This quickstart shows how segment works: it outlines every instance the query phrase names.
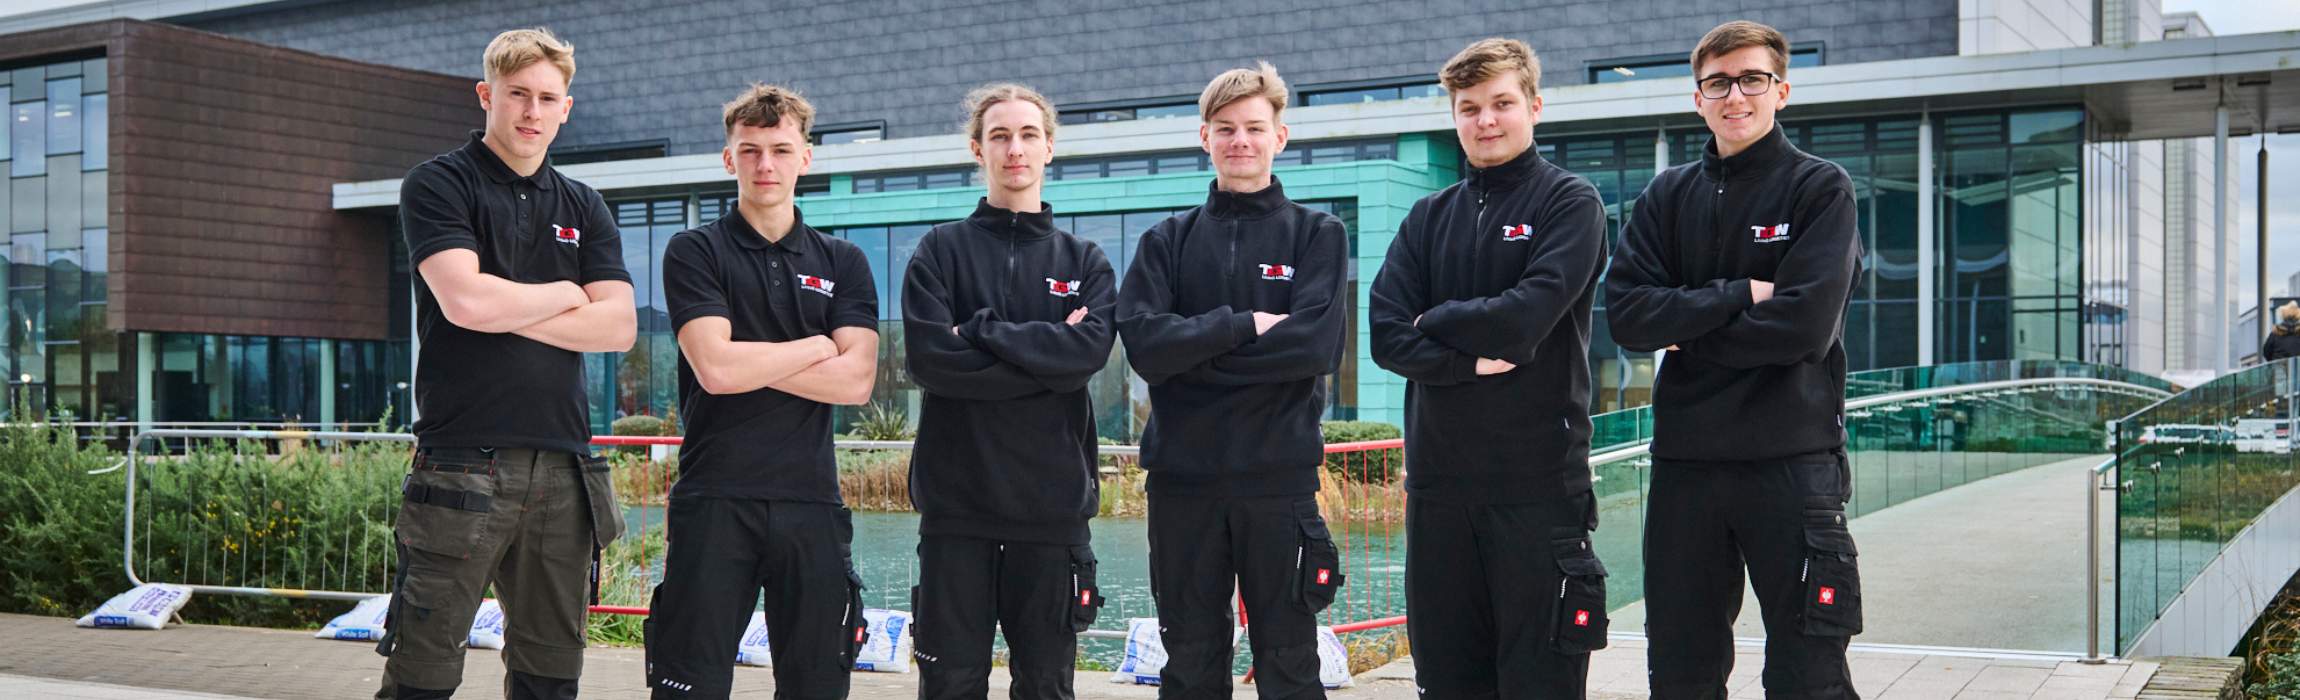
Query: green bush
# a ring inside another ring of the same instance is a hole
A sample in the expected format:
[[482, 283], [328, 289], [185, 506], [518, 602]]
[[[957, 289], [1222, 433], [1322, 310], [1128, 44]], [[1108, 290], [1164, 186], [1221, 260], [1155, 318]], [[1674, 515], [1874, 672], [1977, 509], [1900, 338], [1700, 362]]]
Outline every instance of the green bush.
[[[1337, 477], [1360, 483], [1387, 484], [1398, 478], [1403, 469], [1403, 453], [1401, 449], [1387, 449], [1328, 454], [1325, 458], [1325, 468]], [[1325, 421], [1321, 426], [1323, 441], [1328, 444], [1396, 439], [1402, 437], [1402, 430], [1397, 426], [1385, 423], [1365, 421]]]
[[[358, 591], [387, 591], [392, 574], [390, 523], [398, 503], [397, 485], [408, 455], [402, 443], [353, 443], [341, 449], [306, 448], [269, 456], [255, 443], [213, 442], [200, 444], [181, 457], [145, 458], [139, 465], [132, 561], [143, 581]], [[50, 615], [81, 615], [129, 586], [119, 547], [126, 470], [106, 471], [120, 464], [120, 456], [100, 446], [76, 444], [67, 431], [40, 427], [0, 426], [0, 585], [0, 610]], [[345, 610], [347, 604], [283, 598], [199, 595], [182, 612], [186, 620], [280, 627], [312, 627]]]
[[[617, 436], [663, 436], [674, 435], [676, 426], [661, 418], [649, 415], [631, 415], [614, 420], [611, 425], [611, 434]], [[642, 456], [648, 454], [648, 446], [621, 446], [614, 449], [617, 453]]]
[[69, 430], [17, 424], [0, 424], [0, 611], [53, 615], [81, 615], [129, 586], [119, 560], [123, 473], [90, 474], [112, 466], [119, 458], [99, 446], [78, 444]]

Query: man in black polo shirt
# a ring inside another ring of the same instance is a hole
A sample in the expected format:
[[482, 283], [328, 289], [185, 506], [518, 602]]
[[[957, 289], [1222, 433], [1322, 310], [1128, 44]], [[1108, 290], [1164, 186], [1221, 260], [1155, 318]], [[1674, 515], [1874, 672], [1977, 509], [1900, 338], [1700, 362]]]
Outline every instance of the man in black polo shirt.
[[968, 95], [970, 149], [984, 170], [988, 193], [969, 218], [935, 227], [921, 240], [906, 273], [903, 299], [909, 372], [925, 391], [912, 465], [910, 497], [920, 515], [920, 585], [913, 591], [922, 700], [985, 698], [995, 632], [1004, 630], [1015, 700], [1071, 698], [1077, 635], [1092, 623], [1101, 604], [1088, 524], [1099, 508], [1096, 429], [1087, 383], [1110, 359], [1116, 298], [1113, 269], [1098, 246], [1054, 227], [1052, 209], [1039, 198], [1057, 124], [1053, 104], [1027, 86], [996, 83]]
[[1592, 299], [1603, 260], [1606, 219], [1597, 191], [1588, 181], [1544, 160], [1534, 147], [1533, 130], [1540, 114], [1539, 61], [1523, 41], [1496, 38], [1473, 42], [1440, 70], [1469, 170], [1462, 182], [1419, 200], [1406, 216], [1371, 291], [1372, 356], [1379, 365], [1406, 377], [1408, 493], [1406, 595], [1418, 687], [1429, 698], [1576, 698], [1584, 696], [1589, 652], [1606, 644], [1604, 570], [1589, 542], [1596, 516], [1588, 463], [1590, 378], [1587, 357]]
[[1221, 74], [1201, 93], [1202, 142], [1218, 170], [1206, 203], [1163, 221], [1144, 234], [1120, 295], [1119, 325], [1132, 367], [1151, 387], [1151, 413], [1142, 440], [1147, 483], [1152, 587], [1169, 659], [1161, 672], [1160, 698], [1230, 698], [1232, 650], [1231, 592], [1237, 589], [1245, 607], [1259, 695], [1265, 698], [1322, 698], [1313, 617], [1331, 603], [1343, 581], [1335, 548], [1315, 500], [1324, 451], [1318, 420], [1326, 402], [1323, 376], [1336, 371], [1344, 345], [1347, 239], [1339, 218], [1291, 202], [1271, 172], [1272, 160], [1285, 146], [1286, 130], [1279, 117], [1288, 95], [1280, 77], [1267, 63]]
[[851, 515], [842, 505], [833, 450], [832, 404], [862, 405], [872, 393], [878, 341], [875, 285], [861, 249], [805, 225], [794, 202], [794, 187], [812, 162], [808, 136], [814, 109], [794, 91], [758, 84], [723, 109], [727, 138], [722, 161], [738, 182], [738, 206], [718, 221], [675, 235], [666, 248], [663, 270], [666, 297], [681, 349], [679, 377], [686, 436], [668, 514], [670, 547], [663, 581], [654, 592], [645, 634], [649, 683], [656, 698], [726, 698], [731, 691], [734, 655], [750, 613], [764, 600], [777, 698], [844, 698], [855, 655], [865, 635], [859, 580], [851, 566]]
[[567, 89], [573, 70], [572, 48], [543, 30], [515, 30], [498, 35], [485, 51], [486, 80], [476, 86], [488, 123], [465, 146], [415, 167], [402, 183], [401, 222], [417, 270], [417, 450], [395, 528], [402, 567], [379, 652], [389, 657], [379, 698], [447, 698], [461, 682], [464, 642], [484, 590], [491, 583], [506, 615], [506, 694], [512, 698], [573, 698], [582, 666], [591, 567], [599, 550], [622, 528], [604, 463], [591, 460], [581, 353], [628, 351], [635, 337], [635, 311], [614, 220], [599, 194], [545, 166], [546, 150], [570, 109]]
[[1775, 698], [1855, 698], [1845, 655], [1850, 637], [1862, 631], [1861, 598], [1854, 548], [1844, 517], [1852, 480], [1843, 448], [1846, 357], [1842, 344], [1843, 315], [1860, 268], [1862, 252], [1850, 179], [1843, 168], [1795, 149], [1774, 121], [1791, 92], [1784, 78], [1789, 45], [1780, 33], [1762, 24], [1736, 20], [1708, 32], [1692, 54], [1697, 108], [1713, 135], [1703, 159], [1663, 171], [1648, 185], [1625, 226], [1605, 284], [1612, 335], [1624, 348], [1641, 351], [1669, 348], [1655, 382], [1652, 480], [1644, 545], [1651, 691], [1654, 698], [1721, 698], [1734, 660], [1732, 625], [1742, 606], [1744, 569], [1759, 604], [1766, 632], [1764, 689]]

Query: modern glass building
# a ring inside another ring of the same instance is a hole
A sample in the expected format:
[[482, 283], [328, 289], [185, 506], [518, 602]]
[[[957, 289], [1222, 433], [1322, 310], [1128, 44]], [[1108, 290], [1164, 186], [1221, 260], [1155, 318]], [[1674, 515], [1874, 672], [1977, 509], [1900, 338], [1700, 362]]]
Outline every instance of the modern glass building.
[[[383, 174], [332, 178], [323, 189], [332, 220], [356, 224], [379, 251], [354, 272], [371, 292], [357, 330], [198, 332], [163, 327], [164, 313], [99, 323], [101, 337], [59, 333], [60, 294], [81, 320], [104, 314], [103, 275], [130, 276], [83, 252], [106, 234], [82, 216], [67, 233], [46, 222], [11, 228], [10, 349], [12, 397], [51, 409], [156, 421], [405, 419], [409, 368], [408, 270], [392, 228], [398, 173], [480, 124], [468, 101], [480, 47], [501, 28], [547, 24], [579, 46], [575, 115], [555, 148], [554, 163], [610, 198], [637, 289], [641, 336], [632, 352], [591, 355], [587, 364], [595, 430], [622, 416], [673, 412], [677, 348], [662, 301], [657, 258], [671, 234], [726, 214], [734, 187], [719, 165], [717, 104], [752, 79], [794, 84], [822, 111], [814, 171], [800, 185], [807, 222], [860, 245], [871, 256], [881, 301], [882, 358], [875, 403], [915, 410], [919, 392], [902, 367], [899, 280], [913, 245], [930, 226], [970, 212], [980, 187], [958, 129], [958, 95], [981, 81], [1021, 79], [1058, 100], [1062, 123], [1046, 194], [1065, 228], [1100, 243], [1122, 272], [1152, 222], [1202, 202], [1211, 176], [1195, 132], [1195, 91], [1216, 71], [1267, 57], [1295, 84], [1291, 143], [1277, 170], [1292, 197], [1343, 217], [1355, 260], [1350, 354], [1328, 390], [1330, 418], [1402, 422], [1403, 381], [1370, 362], [1362, 319], [1367, 286], [1410, 204], [1458, 179], [1463, 167], [1434, 69], [1468, 40], [1495, 34], [1524, 38], [1543, 54], [1545, 111], [1536, 135], [1544, 156], [1596, 183], [1617, 228], [1657, 169], [1698, 159], [1707, 136], [1690, 107], [1684, 48], [1714, 23], [1744, 16], [1776, 25], [1792, 38], [1793, 105], [1781, 117], [1792, 142], [1842, 165], [1855, 179], [1866, 264], [1844, 331], [1853, 370], [2010, 358], [2088, 360], [2157, 373], [2206, 365], [2218, 340], [2187, 320], [2226, 310], [2228, 279], [2196, 275], [2190, 257], [2213, 244], [2214, 153], [2215, 108], [2239, 137], [2300, 122], [2300, 70], [2300, 34], [2211, 37], [2196, 19], [2110, 1], [2088, 15], [2049, 0], [1867, 4], [1820, 8], [1785, 2], [1668, 9], [1631, 3], [1491, 11], [1439, 2], [1409, 11], [1478, 22], [1403, 22], [1392, 6], [1309, 8], [1281, 15], [1275, 35], [1237, 36], [1241, 10], [1212, 3], [1070, 8], [1034, 20], [1045, 41], [983, 45], [939, 28], [1022, 19], [1014, 8], [933, 8], [874, 2], [762, 10], [716, 1], [643, 9], [591, 5], [512, 12], [449, 0], [420, 7], [333, 2], [98, 3], [115, 11], [222, 35], [247, 46], [279, 46], [458, 84], [391, 99], [437, 106], [395, 111], [436, 117]], [[1645, 404], [1657, 358], [1612, 344], [1600, 301], [1591, 355], [1599, 411]], [[1139, 430], [1146, 393], [1118, 351], [1093, 387], [1104, 438], [1127, 441]], [[12, 107], [77, 89], [82, 125], [103, 120], [102, 87], [44, 72], [30, 94], [18, 70]], [[709, 49], [788, 25], [816, 28], [771, 58]], [[1, 17], [0, 61], [12, 39], [91, 17], [97, 10]], [[48, 137], [46, 171], [66, 167], [102, 182], [102, 160], [75, 159]], [[1172, 46], [1144, 44], [1154, 37], [1185, 37], [1209, 55], [1169, 61]], [[46, 314], [29, 327], [17, 308]], [[82, 75], [105, 57], [79, 57]]]

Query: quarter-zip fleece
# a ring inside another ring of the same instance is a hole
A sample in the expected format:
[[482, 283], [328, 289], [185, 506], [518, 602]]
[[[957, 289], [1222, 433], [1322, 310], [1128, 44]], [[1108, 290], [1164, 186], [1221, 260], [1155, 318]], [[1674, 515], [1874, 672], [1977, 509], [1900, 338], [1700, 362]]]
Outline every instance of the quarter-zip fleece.
[[[1346, 330], [1347, 237], [1338, 217], [1292, 203], [1274, 177], [1269, 188], [1247, 194], [1211, 188], [1206, 203], [1161, 221], [1144, 234], [1120, 293], [1118, 324], [1130, 364], [1150, 387], [1151, 413], [1144, 430], [1142, 458], [1151, 492], [1172, 495], [1282, 496], [1315, 493], [1324, 449], [1318, 422], [1327, 399], [1323, 377], [1338, 369]], [[1263, 335], [1254, 334], [1253, 312], [1290, 315]]]
[[[1088, 521], [1098, 510], [1096, 426], [1086, 385], [1109, 362], [1114, 341], [1115, 275], [1104, 253], [1093, 243], [1053, 227], [1050, 205], [1035, 213], [1017, 213], [983, 203], [966, 219], [934, 227], [918, 244], [904, 278], [905, 352], [910, 375], [924, 391], [910, 477], [910, 494], [924, 534], [1060, 544], [1087, 544]], [[1064, 322], [1079, 307], [1089, 312], [1077, 325]]]
[[[1701, 161], [1670, 168], [1650, 182], [1624, 229], [1605, 282], [1607, 314], [1612, 338], [1625, 349], [1645, 352], [1678, 345], [1664, 357], [1654, 386], [1654, 456], [1674, 460], [1741, 461], [1773, 459], [1842, 448], [1845, 438], [1843, 416], [1846, 358], [1842, 345], [1843, 318], [1863, 261], [1850, 178], [1840, 166], [1797, 150], [1777, 126], [1768, 135], [1734, 157], [1718, 157], [1713, 140]], [[1775, 284], [1773, 298], [1753, 304], [1748, 283], [1754, 278]]]
[[[1597, 191], [1587, 180], [1549, 163], [1530, 148], [1519, 157], [1487, 169], [1472, 169], [1464, 180], [1419, 200], [1404, 219], [1371, 290], [1370, 320], [1375, 363], [1409, 379], [1406, 395], [1407, 490], [1415, 496], [1468, 504], [1552, 501], [1588, 491], [1590, 373], [1587, 360], [1592, 301], [1605, 255], [1606, 215]], [[1514, 362], [1513, 371], [1480, 377], [1474, 373], [1479, 357]]]

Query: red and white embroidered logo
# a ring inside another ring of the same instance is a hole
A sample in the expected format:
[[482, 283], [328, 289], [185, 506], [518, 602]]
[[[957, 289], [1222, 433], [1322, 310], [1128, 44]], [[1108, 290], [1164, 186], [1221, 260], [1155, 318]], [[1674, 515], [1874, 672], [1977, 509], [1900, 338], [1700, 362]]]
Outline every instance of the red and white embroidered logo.
[[1836, 596], [1836, 592], [1833, 587], [1820, 587], [1818, 593], [1818, 603], [1821, 605], [1834, 605]]
[[821, 277], [797, 273], [796, 277], [800, 288], [819, 293], [825, 296], [834, 296], [835, 282]]
[[1528, 223], [1518, 225], [1504, 225], [1501, 230], [1502, 240], [1512, 242], [1529, 241], [1533, 234], [1533, 229]]
[[1091, 606], [1093, 592], [1092, 589], [1081, 589], [1079, 596], [1079, 605], [1084, 606]]
[[858, 643], [865, 642], [867, 638], [867, 627], [856, 627], [854, 640]]
[[1751, 226], [1754, 243], [1769, 243], [1784, 242], [1789, 240], [1790, 230], [1790, 224], [1784, 223], [1771, 226]]
[[1577, 610], [1574, 619], [1574, 625], [1581, 627], [1588, 627], [1590, 620], [1590, 614], [1588, 610]]
[[552, 228], [555, 241], [561, 244], [580, 246], [581, 234], [577, 228], [571, 227], [563, 227], [553, 224]]
[[1261, 275], [1263, 280], [1289, 281], [1293, 279], [1296, 270], [1293, 266], [1281, 264], [1259, 264]]
[[1325, 568], [1321, 568], [1317, 570], [1315, 577], [1317, 585], [1327, 585], [1330, 583], [1331, 573], [1330, 569]]
[[1046, 278], [1050, 295], [1061, 297], [1070, 297], [1077, 296], [1080, 282], [1075, 280], [1065, 281], [1052, 278]]

